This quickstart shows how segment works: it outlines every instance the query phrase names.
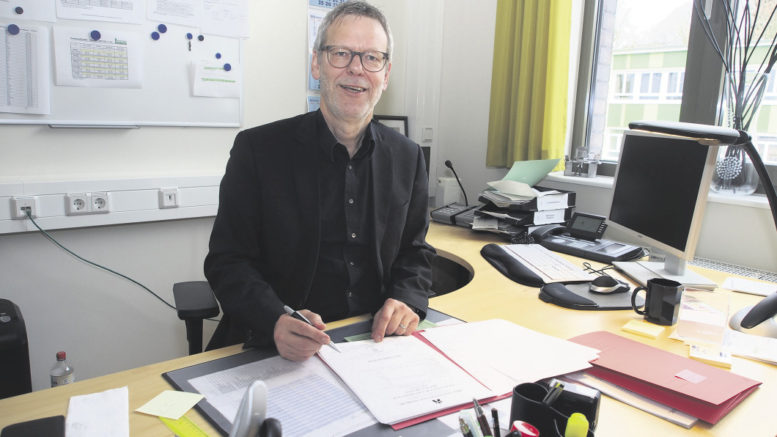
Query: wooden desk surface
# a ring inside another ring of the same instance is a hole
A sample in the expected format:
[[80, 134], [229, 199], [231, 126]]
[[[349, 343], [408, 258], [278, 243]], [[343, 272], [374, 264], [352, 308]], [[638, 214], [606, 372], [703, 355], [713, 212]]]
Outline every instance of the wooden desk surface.
[[[622, 332], [619, 327], [639, 316], [632, 311], [581, 311], [566, 309], [538, 300], [539, 290], [512, 282], [487, 263], [479, 253], [483, 245], [489, 242], [503, 243], [498, 238], [485, 234], [476, 234], [462, 228], [432, 224], [427, 240], [442, 254], [470, 268], [474, 273], [472, 281], [461, 289], [432, 299], [430, 307], [468, 321], [502, 318], [560, 338], [568, 338], [590, 331], [605, 330], [687, 357], [687, 348], [680, 342], [668, 339], [670, 328], [656, 341]], [[234, 354], [242, 350], [239, 345], [141, 367], [79, 382], [73, 384], [0, 400], [0, 428], [12, 423], [66, 413], [69, 396], [87, 394], [127, 385], [129, 389], [130, 433], [134, 436], [170, 435], [167, 429], [158, 418], [134, 412], [140, 406], [164, 390], [172, 388], [160, 375], [165, 372]], [[761, 386], [715, 426], [701, 423], [688, 430], [603, 396], [596, 436], [653, 436], [676, 435], [711, 436], [777, 436], [777, 418], [772, 416], [777, 395], [777, 367], [735, 357], [731, 371], [764, 382]], [[731, 312], [759, 301], [760, 297], [731, 292]], [[185, 415], [212, 436], [219, 435], [198, 412], [192, 410]], [[704, 270], [703, 274], [721, 283], [726, 274]], [[328, 328], [334, 328], [365, 318], [361, 317], [328, 324]], [[531, 359], [531, 351], [527, 351], [527, 359]]]

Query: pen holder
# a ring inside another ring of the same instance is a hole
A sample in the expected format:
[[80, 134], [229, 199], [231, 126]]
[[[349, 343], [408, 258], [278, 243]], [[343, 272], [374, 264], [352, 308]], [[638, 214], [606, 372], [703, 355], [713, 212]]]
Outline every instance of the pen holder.
[[[509, 424], [517, 420], [523, 421], [531, 424], [539, 430], [542, 437], [550, 436], [559, 437], [564, 437], [564, 432], [568, 418], [568, 416], [560, 412], [551, 406], [542, 402], [543, 398], [547, 395], [548, 389], [543, 385], [536, 383], [525, 383], [515, 386], [513, 390], [510, 419]], [[594, 433], [589, 429], [587, 436], [594, 437]]]

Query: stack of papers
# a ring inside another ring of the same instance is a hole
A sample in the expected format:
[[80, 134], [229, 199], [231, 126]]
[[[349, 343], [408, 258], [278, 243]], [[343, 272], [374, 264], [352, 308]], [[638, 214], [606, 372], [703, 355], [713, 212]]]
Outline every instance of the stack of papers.
[[684, 357], [603, 331], [598, 331], [576, 337], [570, 340], [580, 344], [600, 349], [599, 358], [592, 362], [593, 366], [587, 373], [712, 424], [715, 424], [758, 387], [762, 383], [685, 357]]
[[[398, 429], [469, 406], [473, 398], [491, 400], [510, 396], [514, 385], [589, 368], [589, 361], [596, 358], [597, 350], [530, 330], [503, 320], [477, 322], [433, 328], [404, 337], [388, 337], [378, 344], [371, 340], [338, 344], [340, 353], [329, 348], [322, 348], [319, 355], [365, 405], [379, 422], [392, 425]], [[528, 350], [542, 351], [528, 360], [524, 352]], [[516, 349], [509, 345], [522, 345]]]

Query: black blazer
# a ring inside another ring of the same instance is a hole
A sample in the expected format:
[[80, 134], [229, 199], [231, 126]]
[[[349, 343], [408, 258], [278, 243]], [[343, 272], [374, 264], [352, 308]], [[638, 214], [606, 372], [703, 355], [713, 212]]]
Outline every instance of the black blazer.
[[[317, 111], [239, 132], [235, 140], [220, 188], [218, 212], [211, 235], [209, 251], [205, 261], [205, 274], [221, 305], [223, 316], [209, 344], [208, 349], [244, 342], [248, 345], [271, 345], [274, 326], [285, 304], [298, 310], [306, 300], [316, 268], [320, 238], [317, 151], [318, 144], [317, 121], [322, 115]], [[375, 142], [372, 161], [374, 229], [377, 269], [384, 297], [402, 301], [419, 311], [422, 318], [427, 310], [431, 284], [431, 259], [435, 250], [424, 241], [428, 225], [428, 180], [421, 148], [404, 136], [377, 122], [369, 124]]]

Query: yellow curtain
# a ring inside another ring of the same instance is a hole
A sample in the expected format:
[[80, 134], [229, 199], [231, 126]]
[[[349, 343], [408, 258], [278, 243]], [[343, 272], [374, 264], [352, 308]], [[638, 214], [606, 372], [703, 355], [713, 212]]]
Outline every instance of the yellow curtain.
[[[566, 126], [569, 59], [569, 46], [572, 0], [498, 0], [491, 93], [487, 156], [487, 166], [510, 167], [514, 161], [540, 159], [563, 158]], [[563, 159], [557, 168], [563, 168]]]

